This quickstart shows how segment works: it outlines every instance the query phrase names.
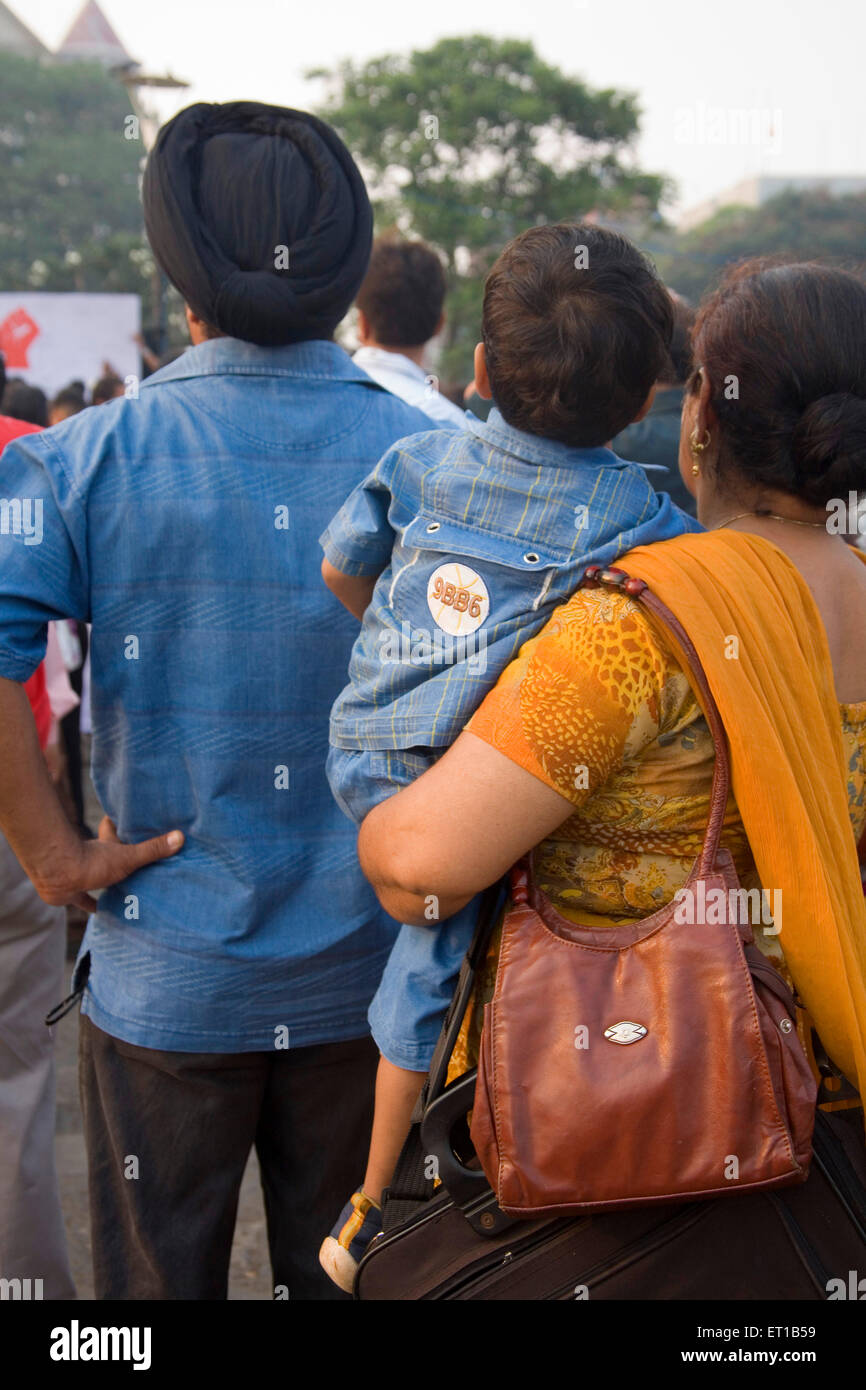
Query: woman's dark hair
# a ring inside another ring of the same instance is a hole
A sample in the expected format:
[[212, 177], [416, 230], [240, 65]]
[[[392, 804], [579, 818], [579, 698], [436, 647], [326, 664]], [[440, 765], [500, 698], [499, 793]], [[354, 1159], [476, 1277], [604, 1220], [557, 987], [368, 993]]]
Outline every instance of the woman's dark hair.
[[86, 404], [84, 383], [75, 380], [57, 393], [50, 403], [50, 410], [62, 409], [69, 415], [79, 413], [85, 409]]
[[561, 223], [531, 228], [508, 244], [490, 271], [485, 286], [482, 323], [487, 368], [495, 403], [508, 423], [518, 429], [580, 447], [603, 445], [634, 420], [654, 383], [672, 372], [668, 351], [673, 325], [673, 302], [650, 261], [626, 237], [594, 225]]
[[[693, 337], [695, 363], [708, 374], [720, 433], [719, 472], [733, 471], [752, 484], [790, 494], [816, 507], [866, 488], [866, 283], [854, 273], [814, 263], [781, 264], [760, 260], [736, 266], [699, 309]], [[697, 374], [692, 378], [691, 390], [700, 389]]]
[[421, 347], [434, 336], [442, 313], [447, 285], [444, 269], [436, 252], [421, 240], [409, 241], [386, 235], [374, 243], [368, 268], [356, 298], [357, 305], [367, 318], [377, 342], [386, 348]]
[[44, 392], [39, 388], [31, 385], [19, 378], [7, 378], [0, 406], [0, 413], [42, 427], [47, 426], [47, 401]]
[[124, 381], [115, 374], [111, 373], [105, 375], [98, 380], [93, 387], [90, 402], [94, 405], [101, 405], [109, 402], [124, 393]]

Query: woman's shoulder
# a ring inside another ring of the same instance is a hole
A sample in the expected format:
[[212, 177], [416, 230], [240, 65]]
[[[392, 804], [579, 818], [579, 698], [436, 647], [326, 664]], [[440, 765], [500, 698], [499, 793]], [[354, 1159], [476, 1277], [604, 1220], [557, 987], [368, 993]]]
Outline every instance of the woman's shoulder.
[[623, 592], [604, 588], [581, 588], [555, 613], [541, 634], [540, 653], [546, 664], [557, 664], [573, 683], [584, 684], [587, 672], [592, 672], [593, 684], [613, 702], [633, 713], [641, 705], [658, 701], [670, 705], [664, 694], [677, 693], [677, 705], [689, 686], [677, 657], [661, 631], [639, 601]]
[[646, 610], [637, 599], [620, 589], [582, 587], [575, 591], [567, 601], [555, 610], [548, 622], [535, 639], [524, 648], [543, 647], [548, 651], [557, 646], [576, 656], [581, 651], [591, 653], [594, 665], [617, 666], [627, 654], [640, 655], [660, 672], [675, 659], [664, 644], [660, 642], [658, 632]]
[[594, 792], [619, 765], [640, 758], [649, 745], [702, 716], [685, 674], [639, 604], [626, 594], [600, 589], [581, 589], [556, 610], [541, 633], [526, 644], [475, 713], [467, 728], [578, 805]]
[[523, 646], [517, 659], [511, 663], [472, 721], [473, 732], [494, 710], [499, 717], [511, 708], [524, 725], [544, 724], [549, 734], [561, 721], [571, 725], [588, 720], [600, 727], [614, 722], [625, 732], [637, 717], [650, 712], [659, 732], [669, 730], [699, 712], [691, 689], [674, 652], [638, 602], [626, 594], [602, 588], [580, 588], [554, 612], [541, 632]]

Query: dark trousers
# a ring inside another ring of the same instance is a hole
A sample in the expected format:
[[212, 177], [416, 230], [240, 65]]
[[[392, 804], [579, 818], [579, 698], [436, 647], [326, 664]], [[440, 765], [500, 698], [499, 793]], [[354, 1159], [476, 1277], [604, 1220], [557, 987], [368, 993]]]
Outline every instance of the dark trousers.
[[251, 1147], [255, 1145], [261, 1170], [275, 1295], [301, 1300], [346, 1298], [322, 1273], [317, 1258], [319, 1245], [362, 1180], [370, 1134], [378, 1051], [370, 1038], [283, 1051], [226, 1054], [171, 1052], [133, 1046], [107, 1034], [80, 1016], [80, 1086], [87, 1147], [96, 1298], [105, 1300], [221, 1300], [227, 1297], [228, 1270], [241, 1181]]

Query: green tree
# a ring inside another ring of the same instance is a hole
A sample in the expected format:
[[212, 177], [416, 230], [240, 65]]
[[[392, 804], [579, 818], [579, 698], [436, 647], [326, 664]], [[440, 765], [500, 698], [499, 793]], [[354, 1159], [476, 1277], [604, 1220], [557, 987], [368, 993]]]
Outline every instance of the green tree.
[[530, 42], [475, 35], [444, 39], [426, 51], [387, 55], [359, 65], [347, 59], [333, 71], [314, 70], [307, 74], [327, 83], [320, 114], [337, 128], [365, 169], [375, 201], [378, 227], [393, 224], [436, 245], [446, 258], [451, 289], [441, 371], [445, 380], [465, 381], [471, 377], [471, 352], [478, 335], [483, 277], [508, 239], [530, 225], [599, 213], [649, 220], [666, 188], [663, 177], [638, 171], [629, 156], [640, 118], [635, 96], [610, 89], [594, 90], [539, 58]]
[[121, 84], [95, 63], [49, 64], [0, 53], [0, 224], [0, 290], [40, 289], [58, 291], [147, 292], [153, 265], [144, 237], [138, 187], [140, 162], [144, 152], [141, 140], [124, 138], [125, 121], [130, 114], [129, 96]]
[[642, 242], [654, 257], [667, 282], [694, 302], [718, 281], [726, 265], [756, 256], [793, 256], [808, 260], [817, 259], [850, 267], [863, 263], [866, 246], [866, 194], [833, 198], [827, 191], [803, 191], [787, 190], [757, 207], [734, 205], [722, 208], [711, 218], [687, 232]]

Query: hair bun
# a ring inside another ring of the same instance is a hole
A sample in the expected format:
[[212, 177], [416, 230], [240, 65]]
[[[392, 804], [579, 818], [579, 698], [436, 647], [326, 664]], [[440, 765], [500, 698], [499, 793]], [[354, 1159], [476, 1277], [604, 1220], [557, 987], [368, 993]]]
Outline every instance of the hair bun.
[[797, 479], [797, 492], [806, 500], [822, 506], [833, 496], [847, 496], [848, 491], [866, 491], [866, 398], [846, 392], [823, 396], [812, 401], [801, 415], [791, 432], [790, 448]]

